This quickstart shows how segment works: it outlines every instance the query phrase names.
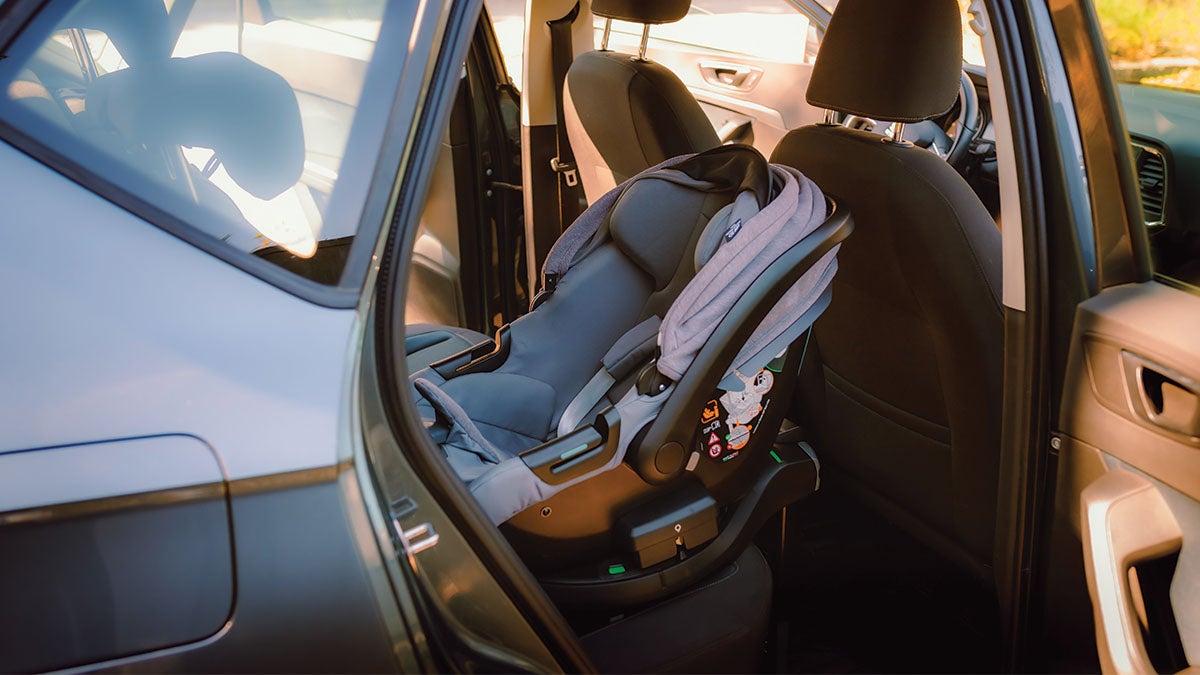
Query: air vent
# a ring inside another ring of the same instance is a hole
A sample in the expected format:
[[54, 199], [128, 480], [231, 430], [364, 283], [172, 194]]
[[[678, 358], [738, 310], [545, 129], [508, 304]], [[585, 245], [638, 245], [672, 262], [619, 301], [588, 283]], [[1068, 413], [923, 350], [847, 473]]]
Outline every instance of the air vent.
[[1162, 153], [1154, 148], [1140, 143], [1134, 142], [1132, 147], [1136, 166], [1146, 225], [1153, 227], [1163, 225], [1164, 221], [1167, 179], [1165, 162]]

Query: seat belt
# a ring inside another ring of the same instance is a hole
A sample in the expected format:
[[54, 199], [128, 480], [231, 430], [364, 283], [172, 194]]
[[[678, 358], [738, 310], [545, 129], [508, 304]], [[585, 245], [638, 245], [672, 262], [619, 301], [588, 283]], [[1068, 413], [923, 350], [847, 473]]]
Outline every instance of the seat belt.
[[558, 19], [547, 22], [550, 34], [552, 69], [554, 85], [556, 112], [556, 156], [550, 160], [551, 167], [559, 177], [558, 184], [560, 219], [560, 232], [566, 229], [580, 215], [580, 184], [578, 171], [566, 128], [564, 93], [566, 74], [573, 60], [572, 27], [579, 13], [580, 7], [578, 1], [569, 13]]

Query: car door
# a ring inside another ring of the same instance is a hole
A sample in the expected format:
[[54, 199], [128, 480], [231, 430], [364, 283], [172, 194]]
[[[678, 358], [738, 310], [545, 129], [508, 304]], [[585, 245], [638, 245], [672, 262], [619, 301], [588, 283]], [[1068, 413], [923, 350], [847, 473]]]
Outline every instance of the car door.
[[[828, 14], [813, 2], [802, 5], [784, 0], [769, 0], [750, 5], [734, 0], [695, 0], [686, 17], [675, 23], [651, 26], [646, 56], [672, 70], [696, 97], [723, 142], [751, 143], [767, 157], [786, 131], [821, 120], [823, 113], [803, 100]], [[609, 45], [616, 51], [637, 53], [642, 34], [642, 25], [614, 20]], [[596, 44], [600, 42], [605, 21], [596, 19]]]
[[[1079, 119], [1095, 229], [1089, 245], [1095, 257], [1097, 292], [1075, 308], [1057, 422], [1049, 443], [1058, 460], [1054, 537], [1075, 543], [1058, 547], [1060, 569], [1068, 557], [1077, 575], [1063, 583], [1084, 585], [1091, 604], [1099, 666], [1106, 672], [1174, 672], [1200, 662], [1200, 290], [1174, 272], [1180, 267], [1162, 265], [1163, 256], [1151, 254], [1151, 231], [1162, 227], [1162, 214], [1191, 208], [1184, 200], [1171, 204], [1172, 187], [1186, 189], [1161, 165], [1148, 177], [1142, 139], [1128, 136], [1099, 43], [1088, 45], [1089, 29], [1103, 27], [1112, 35], [1114, 3], [1059, 2], [1052, 17], [1057, 31], [1072, 38], [1060, 40]], [[1193, 3], [1179, 3], [1178, 7], [1195, 26], [1200, 9]], [[1194, 144], [1200, 130], [1173, 129]], [[1190, 221], [1197, 213], [1182, 213], [1178, 216]], [[1050, 595], [1062, 592], [1049, 583]]]
[[[488, 334], [523, 313], [529, 298], [525, 263], [519, 115], [521, 94], [509, 76], [498, 32], [511, 42], [514, 23], [506, 13], [495, 26], [485, 4], [475, 30], [456, 93], [450, 122], [439, 150], [430, 192], [421, 220], [410, 278], [406, 323], [460, 326]], [[517, 20], [515, 40], [520, 42], [523, 22]], [[510, 5], [500, 2], [501, 11], [513, 11]]]
[[170, 3], [5, 0], [0, 9], [0, 200], [5, 206], [0, 226], [0, 427], [0, 672], [72, 668], [155, 671], [382, 671], [415, 668], [414, 648], [379, 563], [353, 469], [351, 364], [363, 331], [359, 304], [402, 165], [445, 17], [401, 3], [200, 0]]

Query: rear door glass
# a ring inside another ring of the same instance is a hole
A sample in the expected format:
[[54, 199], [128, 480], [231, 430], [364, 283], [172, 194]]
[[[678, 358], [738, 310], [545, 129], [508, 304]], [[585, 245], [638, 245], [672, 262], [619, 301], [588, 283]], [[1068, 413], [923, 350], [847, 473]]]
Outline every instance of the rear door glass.
[[255, 254], [319, 283], [337, 285], [360, 220], [362, 186], [344, 185], [339, 179], [345, 166], [373, 166], [380, 141], [350, 142], [362, 109], [391, 103], [384, 95], [371, 96], [367, 78], [384, 18], [386, 0], [247, 1], [225, 0], [111, 2], [58, 0], [50, 3], [9, 49], [0, 66], [0, 119], [73, 162], [99, 181], [107, 181], [227, 247]]

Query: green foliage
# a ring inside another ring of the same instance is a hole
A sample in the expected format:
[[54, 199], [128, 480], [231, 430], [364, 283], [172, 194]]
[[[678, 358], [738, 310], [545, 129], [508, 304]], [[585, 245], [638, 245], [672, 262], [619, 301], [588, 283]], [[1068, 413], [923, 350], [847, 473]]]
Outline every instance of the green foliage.
[[1094, 0], [1116, 78], [1121, 81], [1200, 91], [1200, 13], [1200, 0]]
[[1165, 57], [1200, 57], [1200, 3], [1195, 0], [1095, 0], [1095, 5], [1108, 45], [1110, 57], [1115, 61], [1136, 61]]
[[1139, 83], [1158, 86], [1196, 91], [1200, 91], [1200, 68], [1191, 67], [1163, 75], [1141, 78]]

